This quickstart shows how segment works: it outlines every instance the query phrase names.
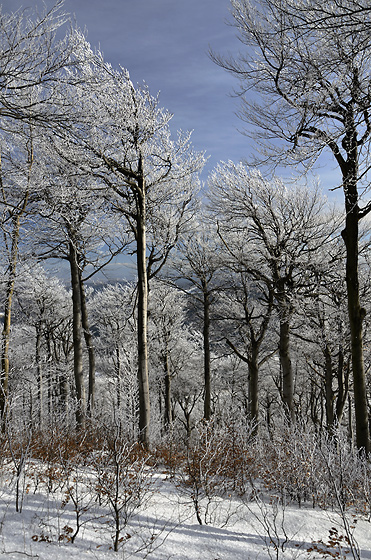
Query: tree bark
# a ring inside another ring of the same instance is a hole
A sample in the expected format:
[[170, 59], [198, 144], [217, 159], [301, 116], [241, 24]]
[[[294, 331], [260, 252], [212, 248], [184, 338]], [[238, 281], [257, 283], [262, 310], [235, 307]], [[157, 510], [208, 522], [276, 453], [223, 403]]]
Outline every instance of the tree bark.
[[348, 310], [351, 340], [351, 348], [353, 379], [356, 437], [356, 443], [359, 450], [363, 449], [367, 453], [371, 452], [368, 417], [367, 394], [364, 366], [363, 353], [363, 322], [365, 315], [365, 310], [361, 307], [359, 293], [358, 262], [358, 217], [348, 201], [348, 207], [346, 219], [346, 226], [342, 233], [343, 238], [346, 246], [346, 281], [348, 300]]
[[165, 400], [164, 417], [164, 421], [165, 429], [167, 432], [173, 421], [172, 414], [171, 386], [171, 374], [169, 360], [169, 356], [168, 349], [166, 344], [165, 352], [163, 358], [165, 378], [165, 395], [164, 402]]
[[207, 287], [204, 286], [203, 297], [203, 306], [204, 316], [203, 335], [204, 357], [204, 419], [208, 421], [211, 419], [211, 374], [210, 351], [210, 301], [209, 292], [207, 291]]
[[[250, 420], [257, 424], [258, 420], [259, 412], [259, 400], [258, 396], [259, 378], [259, 367], [258, 362], [259, 348], [260, 344], [252, 346], [250, 356], [248, 363], [249, 379], [248, 389], [249, 407], [249, 412]], [[255, 435], [258, 429], [254, 429]]]
[[93, 414], [95, 401], [95, 372], [96, 368], [95, 355], [95, 351], [93, 343], [93, 338], [90, 330], [88, 316], [84, 284], [81, 275], [81, 271], [79, 268], [81, 299], [81, 314], [82, 326], [86, 347], [88, 352], [89, 368], [88, 396], [87, 407], [87, 413], [90, 418]]
[[18, 247], [20, 231], [20, 215], [15, 215], [12, 219], [13, 226], [11, 247], [8, 279], [6, 285], [6, 291], [4, 313], [4, 320], [2, 334], [1, 363], [1, 376], [0, 399], [0, 411], [2, 423], [4, 421], [7, 413], [9, 374], [10, 369], [9, 360], [9, 350], [11, 326], [11, 321], [13, 297], [16, 275], [16, 270], [18, 255]]
[[39, 416], [39, 427], [42, 428], [43, 420], [44, 391], [43, 390], [43, 373], [41, 361], [41, 351], [42, 329], [42, 321], [38, 321], [36, 325], [35, 357], [37, 373], [37, 377], [38, 389], [37, 398], [39, 410], [38, 412]]
[[138, 303], [137, 307], [138, 329], [137, 337], [138, 343], [138, 377], [139, 399], [139, 440], [145, 447], [149, 447], [150, 406], [149, 387], [148, 364], [148, 329], [147, 325], [148, 305], [148, 286], [146, 256], [146, 205], [144, 183], [139, 188], [138, 201], [137, 226], [137, 263], [138, 285]]
[[344, 370], [344, 354], [342, 346], [340, 344], [338, 355], [337, 373], [338, 387], [338, 394], [336, 404], [336, 414], [337, 422], [340, 422], [342, 418], [348, 394], [349, 382], [349, 361]]
[[331, 351], [327, 342], [324, 350], [325, 364], [325, 396], [326, 418], [327, 429], [330, 435], [334, 434], [335, 425], [334, 402], [333, 379], [333, 371]]
[[295, 421], [295, 413], [293, 396], [294, 394], [294, 386], [293, 373], [290, 352], [290, 324], [288, 318], [280, 319], [279, 338], [279, 354], [282, 373], [282, 398], [287, 416], [290, 421]]
[[72, 296], [73, 308], [73, 337], [74, 359], [74, 372], [76, 396], [76, 420], [77, 428], [81, 430], [85, 429], [85, 415], [86, 403], [85, 390], [83, 376], [83, 355], [82, 332], [81, 292], [79, 267], [77, 250], [71, 241], [69, 244], [69, 257], [71, 277]]

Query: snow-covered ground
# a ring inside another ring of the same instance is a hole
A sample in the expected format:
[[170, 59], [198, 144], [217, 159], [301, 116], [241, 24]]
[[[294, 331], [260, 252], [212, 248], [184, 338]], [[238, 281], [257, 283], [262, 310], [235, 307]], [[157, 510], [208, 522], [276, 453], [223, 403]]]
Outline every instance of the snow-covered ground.
[[[21, 514], [15, 511], [14, 492], [3, 486], [0, 497], [0, 557], [9, 560], [17, 560], [31, 558], [46, 560], [99, 560], [149, 557], [153, 560], [230, 560], [318, 558], [331, 558], [324, 551], [331, 552], [333, 558], [342, 558], [347, 547], [344, 542], [344, 523], [337, 514], [307, 507], [300, 508], [291, 506], [274, 508], [270, 503], [242, 502], [236, 498], [211, 503], [211, 524], [201, 526], [197, 522], [190, 494], [177, 488], [172, 480], [161, 474], [155, 474], [156, 483], [148, 496], [145, 508], [140, 509], [122, 533], [123, 540], [117, 553], [112, 550], [113, 521], [102, 515], [97, 506], [93, 506], [86, 497], [86, 512], [82, 511], [82, 527], [73, 544], [67, 541], [71, 530], [75, 528], [76, 516], [70, 503], [61, 507], [62, 495], [53, 494], [47, 499], [45, 493], [31, 492], [24, 494]], [[371, 523], [358, 517], [354, 535], [362, 559], [371, 559]], [[323, 553], [313, 550], [313, 543], [320, 541], [329, 543], [330, 530], [334, 542], [345, 545], [340, 550], [335, 544], [329, 549], [322, 545]], [[277, 550], [270, 538], [279, 545]], [[350, 515], [348, 520], [352, 526], [353, 519]]]

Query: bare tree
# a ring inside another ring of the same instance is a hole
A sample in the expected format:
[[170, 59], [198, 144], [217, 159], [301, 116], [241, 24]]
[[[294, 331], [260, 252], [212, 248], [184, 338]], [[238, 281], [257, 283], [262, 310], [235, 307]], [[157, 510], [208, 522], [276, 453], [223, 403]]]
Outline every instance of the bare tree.
[[[324, 4], [317, 0], [302, 1], [284, 0], [260, 0], [251, 4], [248, 0], [232, 0], [232, 14], [241, 42], [247, 47], [239, 56], [228, 60], [214, 55], [216, 62], [238, 77], [241, 84], [240, 94], [243, 100], [241, 116], [250, 126], [249, 133], [257, 138], [262, 150], [260, 161], [298, 165], [299, 162], [312, 164], [325, 149], [331, 153], [341, 173], [345, 204], [345, 226], [342, 233], [346, 248], [346, 283], [351, 340], [356, 422], [357, 446], [371, 452], [368, 420], [367, 397], [364, 368], [362, 328], [366, 310], [360, 304], [358, 242], [360, 220], [371, 211], [371, 203], [364, 199], [368, 189], [369, 160], [371, 133], [370, 113], [371, 105], [370, 75], [371, 39], [370, 10], [367, 0], [332, 0]], [[257, 92], [259, 97], [247, 95], [250, 90]]]

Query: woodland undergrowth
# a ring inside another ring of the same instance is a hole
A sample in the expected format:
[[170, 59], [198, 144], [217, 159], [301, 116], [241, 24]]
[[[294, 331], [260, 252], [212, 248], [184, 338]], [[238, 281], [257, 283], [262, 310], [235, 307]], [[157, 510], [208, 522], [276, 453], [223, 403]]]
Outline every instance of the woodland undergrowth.
[[290, 505], [336, 512], [342, 522], [341, 535], [334, 528], [327, 542], [315, 541], [310, 551], [320, 556], [341, 558], [346, 546], [357, 559], [357, 544], [354, 538], [354, 528], [359, 517], [371, 521], [371, 462], [354, 449], [340, 429], [333, 438], [302, 425], [283, 425], [272, 433], [256, 435], [254, 426], [201, 421], [188, 439], [170, 430], [148, 450], [124, 436], [119, 426], [102, 427], [91, 423], [84, 432], [58, 426], [36, 430], [13, 428], [9, 423], [0, 434], [1, 455], [0, 462], [0, 496], [10, 497], [16, 511], [21, 512], [26, 495], [41, 494], [53, 506], [35, 516], [32, 540], [37, 541], [72, 543], [83, 537], [83, 528], [88, 525], [100, 529], [107, 546], [115, 552], [135, 541], [134, 549], [150, 551], [155, 547], [160, 534], [152, 528], [136, 527], [134, 535], [132, 524], [161, 490], [161, 480], [171, 483], [179, 502], [186, 505], [199, 524], [227, 525], [234, 520], [243, 518], [254, 503], [258, 507], [254, 514], [267, 533], [267, 547], [276, 558], [287, 544], [284, 528], [280, 535], [277, 527], [278, 511], [283, 512]]

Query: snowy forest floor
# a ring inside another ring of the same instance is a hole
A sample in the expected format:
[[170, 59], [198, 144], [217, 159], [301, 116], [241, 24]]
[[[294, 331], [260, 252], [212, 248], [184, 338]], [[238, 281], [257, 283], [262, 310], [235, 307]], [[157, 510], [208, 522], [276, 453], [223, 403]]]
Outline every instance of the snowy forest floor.
[[193, 560], [260, 560], [371, 559], [371, 461], [357, 452], [345, 432], [339, 430], [334, 437], [318, 433], [306, 425], [278, 425], [273, 433], [254, 435], [250, 426], [201, 422], [186, 441], [175, 431], [164, 434], [149, 451], [123, 434], [121, 425], [92, 424], [86, 431], [78, 431], [62, 425], [35, 432], [14, 422], [0, 432], [0, 560], [38, 559], [43, 560], [106, 560], [110, 559]]
[[[201, 525], [197, 523], [192, 495], [181, 489], [174, 479], [156, 470], [152, 472], [144, 506], [132, 515], [123, 529], [118, 553], [112, 551], [112, 540], [114, 521], [108, 514], [91, 502], [88, 495], [84, 494], [84, 505], [81, 504], [81, 528], [74, 543], [68, 542], [69, 536], [76, 526], [76, 512], [79, 508], [64, 499], [64, 491], [47, 495], [37, 490], [31, 492], [27, 484], [19, 489], [19, 512], [15, 512], [15, 491], [14, 480], [10, 487], [2, 486], [0, 506], [0, 557], [9, 560], [29, 558], [48, 560], [78, 559], [83, 560], [103, 560], [115, 558], [150, 558], [154, 560], [226, 560], [320, 558], [338, 558], [353, 557], [346, 543], [344, 521], [336, 512], [297, 506], [282, 506], [277, 502], [269, 500], [248, 500], [231, 497], [220, 499], [215, 497], [208, 501], [210, 525]], [[360, 558], [371, 559], [371, 522], [357, 515], [353, 544], [358, 545]], [[347, 520], [352, 533], [354, 517], [347, 513]], [[199, 510], [205, 512], [206, 501], [200, 503]]]

